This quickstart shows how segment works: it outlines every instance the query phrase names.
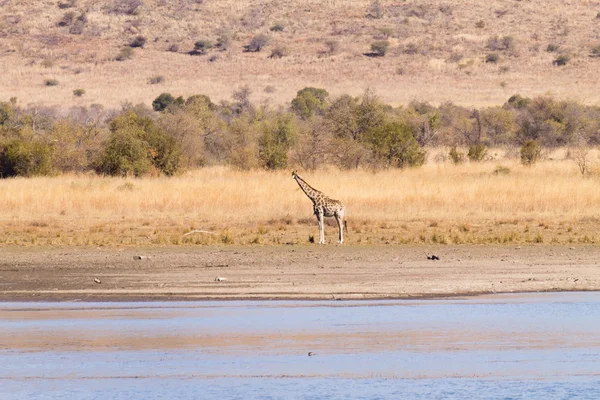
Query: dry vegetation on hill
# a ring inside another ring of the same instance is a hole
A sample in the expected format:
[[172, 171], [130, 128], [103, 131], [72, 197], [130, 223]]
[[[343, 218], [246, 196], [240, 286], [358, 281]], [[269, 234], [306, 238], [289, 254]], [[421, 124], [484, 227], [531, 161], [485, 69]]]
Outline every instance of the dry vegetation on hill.
[[[530, 97], [551, 92], [557, 97], [599, 105], [600, 35], [600, 2], [564, 0], [425, 1], [353, 0], [234, 1], [198, 0], [111, 0], [100, 2], [85, 0], [38, 1], [6, 0], [0, 2], [0, 101], [16, 97], [24, 104], [32, 103], [63, 106], [99, 104], [113, 108], [125, 101], [149, 103], [162, 91], [186, 97], [195, 94], [206, 94], [216, 101], [230, 99], [233, 90], [248, 84], [256, 102], [288, 103], [301, 88], [311, 86], [326, 88], [334, 97], [345, 93], [359, 95], [371, 87], [386, 102], [394, 104], [405, 103], [415, 99], [437, 103], [449, 100], [462, 105], [478, 107], [502, 103], [515, 92]], [[261, 34], [268, 35], [270, 43], [260, 51], [244, 51], [254, 37]]]

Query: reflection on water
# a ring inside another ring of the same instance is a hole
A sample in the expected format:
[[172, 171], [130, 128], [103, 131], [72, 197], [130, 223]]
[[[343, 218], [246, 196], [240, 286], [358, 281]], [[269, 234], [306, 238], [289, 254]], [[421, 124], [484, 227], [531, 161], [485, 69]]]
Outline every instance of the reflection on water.
[[419, 301], [309, 302], [196, 302], [114, 303], [0, 303], [0, 399], [45, 398], [112, 399], [251, 398], [264, 399], [287, 398], [341, 399], [348, 398], [600, 398], [600, 292], [493, 296], [484, 298]]

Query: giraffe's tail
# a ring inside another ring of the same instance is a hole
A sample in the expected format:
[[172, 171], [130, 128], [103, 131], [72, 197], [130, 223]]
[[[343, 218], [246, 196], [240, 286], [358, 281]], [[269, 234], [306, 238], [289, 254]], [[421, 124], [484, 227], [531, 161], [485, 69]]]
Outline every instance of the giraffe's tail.
[[346, 234], [348, 233], [347, 222], [346, 218], [345, 220], [344, 218], [344, 227]]

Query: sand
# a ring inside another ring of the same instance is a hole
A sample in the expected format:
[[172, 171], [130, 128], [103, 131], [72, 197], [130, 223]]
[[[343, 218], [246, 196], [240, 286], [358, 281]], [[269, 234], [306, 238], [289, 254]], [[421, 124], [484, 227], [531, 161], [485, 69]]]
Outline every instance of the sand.
[[[8, 247], [0, 248], [0, 301], [113, 301], [235, 299], [380, 299], [435, 298], [496, 293], [600, 290], [600, 248], [593, 246], [557, 246], [551, 245], [517, 246], [249, 246], [195, 247], [177, 246], [158, 248]], [[426, 255], [437, 255], [439, 260], [428, 259]]]

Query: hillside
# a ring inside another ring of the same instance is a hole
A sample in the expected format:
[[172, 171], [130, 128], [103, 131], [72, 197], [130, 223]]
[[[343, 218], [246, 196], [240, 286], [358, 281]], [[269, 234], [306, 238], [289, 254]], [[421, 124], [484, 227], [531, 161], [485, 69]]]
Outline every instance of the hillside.
[[[31, 104], [65, 106], [98, 104], [111, 107], [127, 102], [148, 104], [163, 91], [185, 96], [201, 93], [208, 95], [213, 101], [230, 100], [233, 91], [247, 84], [255, 102], [287, 103], [304, 86], [324, 87], [334, 96], [346, 93], [358, 95], [371, 87], [386, 103], [399, 104], [416, 99], [439, 103], [448, 101], [467, 106], [484, 106], [503, 103], [515, 92], [529, 97], [549, 93], [558, 97], [600, 105], [600, 1], [549, 0], [441, 1], [305, 0], [236, 0], [114, 0], [99, 2], [88, 0], [39, 1], [31, 0], [0, 0], [0, 67], [4, 73], [0, 82], [0, 102], [16, 96], [22, 105]], [[268, 35], [271, 43], [260, 51], [243, 51], [253, 37], [260, 34]], [[122, 61], [115, 60], [139, 35], [146, 41]], [[389, 46], [384, 57], [371, 54], [371, 43], [387, 39]], [[189, 55], [198, 40], [208, 40], [214, 46], [201, 55]], [[85, 95], [74, 96], [74, 89], [85, 89]], [[561, 56], [566, 65], [556, 65]]]

